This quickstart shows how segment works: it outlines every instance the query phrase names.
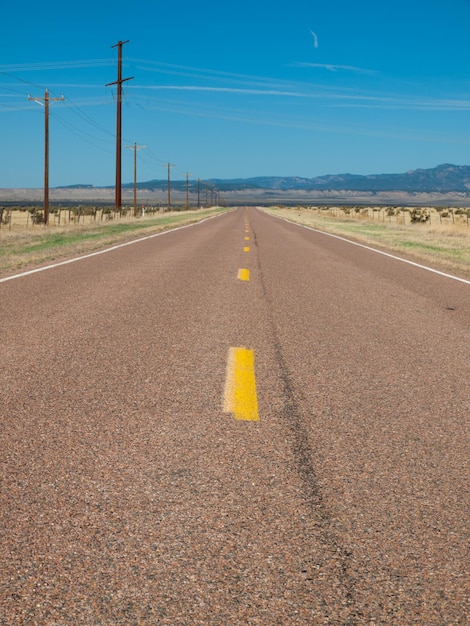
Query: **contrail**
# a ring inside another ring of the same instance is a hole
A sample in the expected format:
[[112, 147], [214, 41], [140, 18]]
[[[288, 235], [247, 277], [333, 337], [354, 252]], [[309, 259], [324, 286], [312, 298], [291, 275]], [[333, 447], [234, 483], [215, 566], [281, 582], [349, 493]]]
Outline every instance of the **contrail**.
[[314, 47], [317, 48], [318, 48], [318, 37], [316, 33], [311, 30], [309, 31], [314, 39]]

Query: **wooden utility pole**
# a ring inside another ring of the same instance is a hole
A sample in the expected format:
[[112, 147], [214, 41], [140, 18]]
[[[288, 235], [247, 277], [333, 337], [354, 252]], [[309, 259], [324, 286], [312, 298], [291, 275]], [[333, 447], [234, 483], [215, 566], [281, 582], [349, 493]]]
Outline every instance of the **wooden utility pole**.
[[197, 208], [200, 209], [200, 178], [198, 178], [197, 196], [198, 196], [197, 204]]
[[186, 208], [188, 211], [189, 207], [189, 177], [192, 175], [188, 173], [186, 173]]
[[46, 88], [44, 98], [34, 98], [28, 95], [28, 100], [32, 100], [38, 102], [40, 105], [44, 100], [45, 120], [45, 137], [44, 160], [44, 224], [48, 225], [49, 215], [49, 105], [50, 101], [64, 101], [64, 96], [57, 98], [50, 98], [48, 91]]
[[113, 48], [118, 47], [118, 77], [116, 81], [106, 84], [106, 86], [117, 85], [117, 111], [116, 134], [116, 172], [115, 195], [115, 205], [116, 209], [120, 209], [122, 204], [121, 181], [121, 161], [122, 141], [121, 137], [122, 133], [122, 83], [132, 79], [135, 77], [122, 78], [122, 46], [130, 41], [128, 40], [119, 42], [111, 47]]
[[135, 141], [133, 146], [127, 146], [125, 147], [134, 150], [134, 217], [136, 217], [137, 211], [137, 150], [146, 148], [145, 144], [144, 146], [138, 146]]
[[161, 167], [167, 167], [168, 169], [168, 206], [167, 210], [170, 211], [171, 209], [171, 192], [170, 173], [170, 169], [171, 167], [175, 167], [175, 165], [168, 162], [167, 165]]

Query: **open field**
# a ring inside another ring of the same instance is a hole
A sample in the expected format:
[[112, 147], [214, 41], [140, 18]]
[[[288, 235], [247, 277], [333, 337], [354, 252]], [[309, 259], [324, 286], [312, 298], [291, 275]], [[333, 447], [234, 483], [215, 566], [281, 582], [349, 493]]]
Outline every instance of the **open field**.
[[113, 219], [101, 218], [101, 211], [96, 215], [73, 216], [69, 210], [64, 210], [58, 215], [50, 215], [50, 224], [46, 227], [41, 224], [33, 225], [27, 211], [12, 211], [6, 224], [2, 224], [0, 230], [0, 272], [6, 272], [73, 254], [81, 254], [138, 236], [142, 236], [177, 226], [189, 224], [219, 213], [226, 209], [216, 208], [200, 210], [169, 212], [143, 215], [135, 218], [130, 213], [120, 216], [115, 214]]
[[[232, 206], [264, 206], [275, 205], [294, 206], [299, 205], [306, 206], [323, 204], [334, 205], [340, 204], [369, 206], [391, 204], [397, 206], [440, 206], [470, 207], [470, 196], [468, 192], [456, 191], [443, 193], [424, 191], [375, 191], [331, 190], [252, 188], [233, 189], [222, 184], [219, 189], [223, 203]], [[53, 188], [49, 190], [51, 202], [67, 204], [114, 204], [114, 187]], [[43, 188], [0, 188], [0, 203], [41, 203], [43, 198]], [[167, 201], [167, 188], [144, 188], [139, 186], [139, 203], [165, 206]], [[186, 190], [174, 188], [171, 195], [173, 204], [185, 206], [186, 200]], [[124, 204], [133, 204], [133, 190], [125, 186], [122, 190], [122, 199]], [[190, 202], [196, 206], [196, 195], [194, 186], [190, 186]], [[202, 192], [201, 197], [207, 201], [206, 193]]]
[[370, 208], [359, 207], [357, 211], [350, 207], [332, 207], [298, 207], [294, 208], [272, 207], [265, 210], [272, 214], [334, 234], [346, 237], [362, 243], [405, 256], [415, 261], [429, 264], [438, 269], [470, 278], [470, 228], [467, 214], [445, 209], [441, 211], [431, 208], [427, 209], [430, 219], [426, 222], [411, 223], [410, 212], [404, 208], [393, 208], [395, 215], [387, 215], [386, 208]]
[[[402, 208], [370, 207], [319, 206], [315, 207], [272, 207], [263, 209], [272, 214], [405, 256], [409, 258], [464, 277], [470, 277], [470, 229], [468, 212], [459, 210], [426, 208], [429, 218], [427, 222], [410, 223], [411, 209]], [[6, 213], [0, 228], [0, 271], [5, 272], [72, 254], [83, 253], [137, 236], [197, 221], [226, 209], [217, 208], [191, 211], [149, 214], [135, 218], [130, 211], [121, 215], [103, 213], [101, 208], [94, 214], [65, 209], [50, 215], [50, 226], [33, 225], [28, 211], [11, 211], [7, 219]]]

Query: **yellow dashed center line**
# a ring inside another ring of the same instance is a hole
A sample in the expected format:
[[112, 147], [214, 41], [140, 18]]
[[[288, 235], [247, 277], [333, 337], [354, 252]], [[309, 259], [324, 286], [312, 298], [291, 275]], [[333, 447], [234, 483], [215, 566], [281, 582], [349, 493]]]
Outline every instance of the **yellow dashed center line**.
[[250, 247], [249, 246], [245, 246], [244, 248], [244, 252], [248, 252], [250, 251]]
[[243, 268], [238, 270], [238, 279], [244, 281], [249, 281], [250, 279], [250, 273], [249, 269], [245, 269]]
[[258, 421], [259, 417], [254, 366], [254, 351], [244, 348], [230, 347], [228, 356], [224, 400], [224, 412], [233, 414], [234, 418], [238, 420], [253, 421]]
[[246, 240], [244, 241], [249, 241], [250, 239], [249, 235], [248, 237], [247, 235], [244, 239]]

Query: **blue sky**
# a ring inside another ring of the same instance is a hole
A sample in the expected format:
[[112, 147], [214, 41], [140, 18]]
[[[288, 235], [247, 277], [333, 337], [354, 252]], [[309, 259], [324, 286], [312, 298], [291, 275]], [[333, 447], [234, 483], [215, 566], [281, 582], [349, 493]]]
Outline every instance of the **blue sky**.
[[117, 79], [117, 41], [130, 40], [123, 48], [123, 77], [135, 76], [124, 84], [123, 121], [123, 182], [133, 181], [133, 153], [126, 145], [146, 145], [138, 154], [138, 180], [166, 177], [165, 163], [175, 163], [171, 178], [184, 179], [187, 171], [194, 179], [247, 177], [263, 175], [308, 177], [349, 172], [355, 174], [394, 172], [433, 167], [441, 163], [470, 164], [470, 0], [425, 0], [382, 2], [362, 0], [263, 2], [240, 0], [236, 3], [132, 0], [31, 3], [2, 2], [2, 53], [0, 57], [0, 123], [2, 143], [0, 154], [0, 187], [41, 187], [43, 179], [44, 108], [28, 99], [28, 95], [42, 98], [47, 87], [51, 97], [66, 97], [50, 107], [50, 186], [77, 184], [114, 185], [115, 162], [115, 89], [104, 85]]

